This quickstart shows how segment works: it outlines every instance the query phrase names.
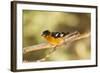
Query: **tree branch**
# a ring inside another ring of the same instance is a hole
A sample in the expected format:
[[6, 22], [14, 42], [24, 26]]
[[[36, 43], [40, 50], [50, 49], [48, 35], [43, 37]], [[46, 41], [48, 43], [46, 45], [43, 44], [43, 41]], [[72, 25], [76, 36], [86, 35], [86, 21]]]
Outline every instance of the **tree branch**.
[[[76, 31], [72, 33], [66, 36], [65, 36], [64, 40], [66, 40], [57, 46], [59, 46], [63, 45], [65, 43], [70, 43], [68, 42], [72, 41], [70, 42], [82, 39], [87, 38], [91, 35], [90, 34], [89, 32], [84, 34], [80, 34], [80, 33]], [[26, 46], [23, 50], [24, 55], [25, 54], [29, 52], [43, 49], [51, 48], [56, 47], [48, 43], [42, 43], [40, 44], [31, 46], [27, 47]]]

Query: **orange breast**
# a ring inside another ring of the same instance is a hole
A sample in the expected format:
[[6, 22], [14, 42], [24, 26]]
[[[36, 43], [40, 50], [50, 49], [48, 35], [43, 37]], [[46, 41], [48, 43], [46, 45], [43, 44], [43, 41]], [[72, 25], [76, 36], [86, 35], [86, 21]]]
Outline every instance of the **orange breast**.
[[56, 46], [62, 43], [63, 42], [65, 41], [61, 38], [56, 38], [49, 36], [45, 37], [45, 39], [51, 44], [55, 46]]

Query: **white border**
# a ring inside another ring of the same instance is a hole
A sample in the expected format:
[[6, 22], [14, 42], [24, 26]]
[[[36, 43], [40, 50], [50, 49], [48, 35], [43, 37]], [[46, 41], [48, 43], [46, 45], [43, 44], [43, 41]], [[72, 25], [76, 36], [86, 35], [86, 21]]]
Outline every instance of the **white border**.
[[[27, 4], [17, 4], [17, 69], [30, 69], [34, 68], [32, 69], [39, 68], [45, 68], [58, 67], [71, 66], [90, 65], [95, 65], [96, 50], [95, 46], [96, 48], [95, 42], [96, 44], [96, 38], [95, 40], [96, 36], [95, 34], [96, 30], [96, 19], [95, 21], [96, 13], [95, 15], [96, 11], [95, 8], [91, 8], [75, 7], [65, 7], [61, 6], [63, 7], [56, 6], [52, 6], [46, 5], [47, 6], [41, 5], [35, 5], [31, 4], [33, 5], [29, 4], [31, 5]], [[62, 61], [54, 62], [42, 62], [26, 63], [21, 62], [23, 61], [22, 58], [23, 60], [22, 56], [23, 58], [22, 53], [22, 11], [23, 9], [26, 10], [24, 9], [29, 10], [42, 10], [57, 11], [72, 12], [78, 12], [87, 13], [91, 13], [91, 49], [92, 47], [91, 52], [91, 59], [89, 60], [82, 60], [68, 61], [64, 61], [60, 62]]]

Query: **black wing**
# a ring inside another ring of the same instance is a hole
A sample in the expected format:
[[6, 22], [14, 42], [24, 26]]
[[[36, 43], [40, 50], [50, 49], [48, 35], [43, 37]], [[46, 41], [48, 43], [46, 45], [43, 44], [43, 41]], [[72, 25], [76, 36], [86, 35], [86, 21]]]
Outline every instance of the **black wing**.
[[52, 32], [51, 36], [55, 38], [58, 38], [66, 36], [66, 35], [70, 33], [68, 31], [67, 33], [61, 32]]

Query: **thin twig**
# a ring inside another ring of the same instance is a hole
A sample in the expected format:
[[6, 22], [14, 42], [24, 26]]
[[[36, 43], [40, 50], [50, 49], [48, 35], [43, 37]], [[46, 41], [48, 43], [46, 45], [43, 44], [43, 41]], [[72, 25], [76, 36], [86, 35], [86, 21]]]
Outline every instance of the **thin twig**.
[[[64, 37], [66, 38], [64, 38], [65, 40], [66, 41], [59, 45], [59, 46], [65, 43], [68, 43], [70, 41], [74, 41], [82, 39], [87, 38], [90, 36], [90, 33], [80, 34], [77, 32], [73, 32], [75, 33], [70, 34]], [[31, 46], [27, 47], [26, 46], [23, 50], [23, 53], [26, 54], [26, 53], [38, 50], [50, 48], [52, 48], [56, 47], [48, 43], [42, 43], [40, 44]], [[76, 34], [76, 35], [75, 36], [75, 34]]]
[[41, 43], [41, 44], [30, 46], [24, 48], [23, 51], [24, 54], [29, 52], [39, 50], [49, 48], [51, 45], [48, 43]]

